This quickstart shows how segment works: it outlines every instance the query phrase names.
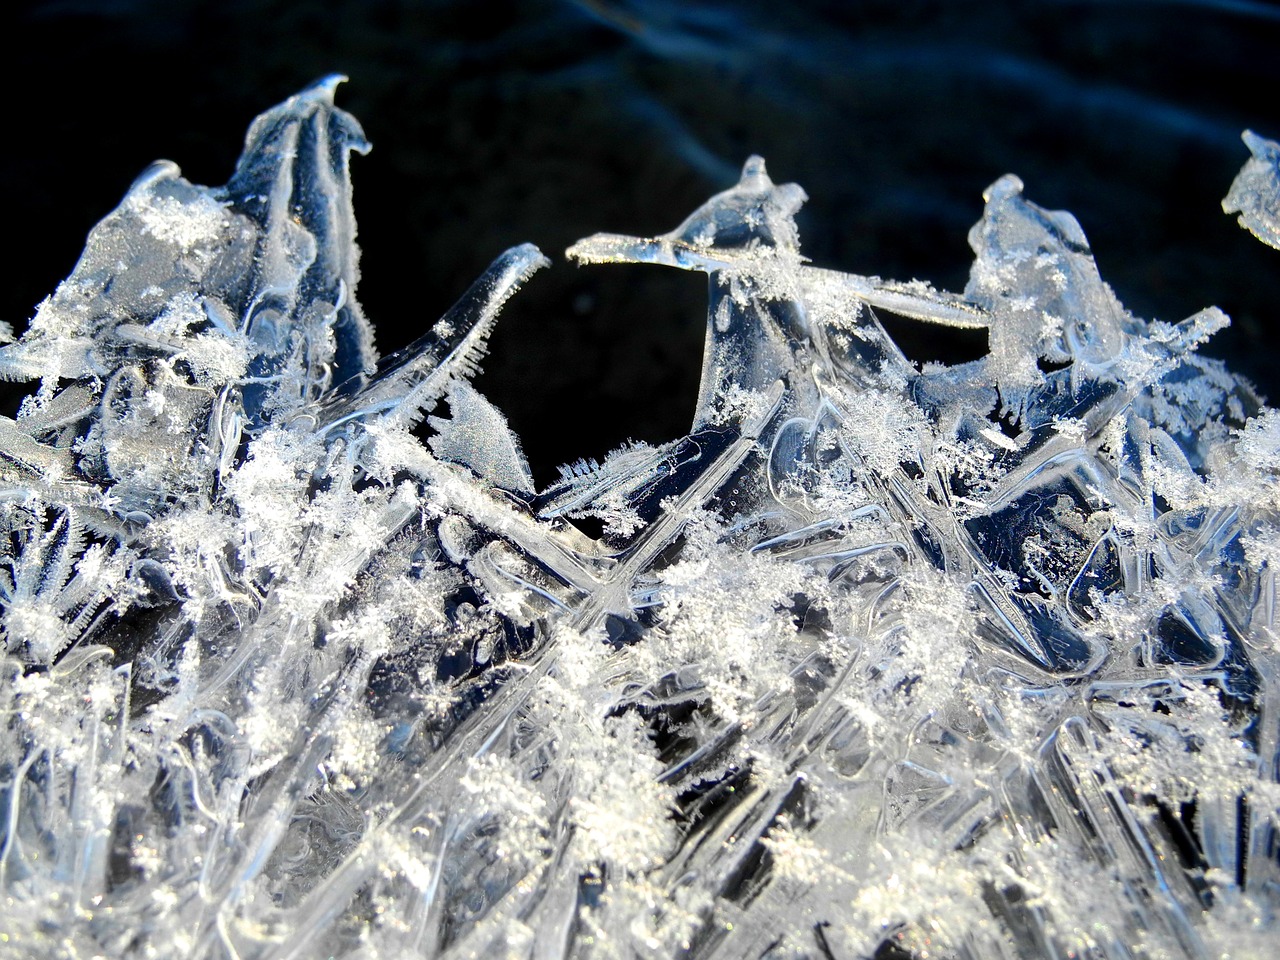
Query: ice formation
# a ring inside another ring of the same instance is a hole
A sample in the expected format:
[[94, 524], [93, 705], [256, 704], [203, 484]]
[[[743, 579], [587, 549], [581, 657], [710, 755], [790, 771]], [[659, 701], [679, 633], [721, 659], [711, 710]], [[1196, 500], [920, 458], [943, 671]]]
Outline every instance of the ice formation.
[[[632, 445], [539, 491], [503, 415], [468, 383], [503, 303], [547, 260], [531, 245], [508, 250], [416, 344], [379, 362], [359, 304], [348, 157], [367, 148], [356, 120], [334, 106], [331, 78], [257, 119], [231, 182], [217, 190], [188, 184], [171, 163], [154, 166], [90, 235], [83, 257], [18, 340], [0, 349], [0, 374], [39, 383], [14, 419], [0, 419], [0, 622], [5, 647], [0, 782], [0, 954], [18, 957], [441, 957], [1186, 958], [1275, 956], [1278, 864], [1276, 573], [1280, 555], [1280, 416], [1196, 347], [1228, 321], [1212, 307], [1174, 325], [1132, 317], [1102, 280], [1077, 221], [1028, 202], [1014, 176], [994, 183], [970, 239], [977, 259], [962, 295], [815, 268], [802, 258], [793, 215], [806, 196], [748, 159], [741, 180], [661, 238], [594, 235], [568, 251], [579, 263], [654, 262], [708, 274], [710, 299], [702, 389], [689, 436], [659, 447]], [[972, 364], [913, 366], [881, 328], [879, 312], [986, 329], [991, 352]], [[1280, 237], [1280, 145], [1246, 134], [1253, 155], [1223, 205], [1267, 243]], [[591, 516], [604, 524], [598, 539], [573, 524]]]

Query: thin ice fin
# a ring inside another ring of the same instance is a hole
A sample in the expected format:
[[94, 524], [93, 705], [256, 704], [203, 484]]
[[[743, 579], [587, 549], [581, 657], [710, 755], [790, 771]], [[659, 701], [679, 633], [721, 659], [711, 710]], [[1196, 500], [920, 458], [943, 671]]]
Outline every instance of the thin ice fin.
[[385, 358], [372, 376], [358, 378], [338, 388], [336, 397], [325, 405], [316, 426], [327, 431], [351, 421], [377, 416], [396, 415], [412, 423], [444, 395], [453, 381], [473, 377], [489, 336], [504, 304], [533, 273], [551, 263], [533, 244], [523, 244], [507, 251], [493, 262], [451, 309], [429, 331], [412, 344]]
[[1086, 239], [1076, 219], [1068, 213], [1043, 209], [1022, 197], [1023, 183], [1015, 176], [1004, 176], [986, 190], [984, 218], [971, 229], [968, 240], [976, 255], [964, 297], [990, 315], [988, 372], [999, 388], [1005, 409], [1020, 416], [1028, 393], [1045, 382], [1036, 360], [1071, 361], [1095, 368], [1112, 362], [1124, 347], [1126, 314], [1108, 286], [1102, 282]]
[[518, 440], [500, 411], [466, 381], [456, 380], [451, 383], [447, 397], [451, 413], [449, 418], [430, 417], [428, 422], [437, 432], [429, 441], [430, 448], [437, 457], [464, 465], [499, 487], [520, 494], [532, 494], [534, 487], [531, 472]]
[[807, 197], [797, 184], [775, 185], [768, 175], [762, 158], [753, 155], [745, 162], [739, 184], [712, 197], [672, 231], [652, 240], [601, 233], [572, 245], [565, 255], [581, 263], [647, 262], [706, 272], [711, 278], [702, 378], [692, 426], [695, 432], [740, 418], [724, 409], [722, 400], [731, 389], [759, 394], [768, 390], [791, 365], [794, 350], [807, 334], [801, 288], [801, 256], [794, 216]]
[[652, 240], [613, 234], [598, 234], [575, 243], [566, 252], [567, 257], [584, 264], [619, 262], [646, 262], [708, 272], [725, 268], [737, 261], [757, 259], [763, 247], [799, 256], [799, 240], [793, 217], [808, 197], [797, 184], [775, 185], [766, 172], [764, 160], [756, 155], [746, 161], [739, 184], [709, 199], [675, 229]]
[[721, 255], [732, 252], [749, 253], [761, 246], [778, 248], [799, 253], [799, 239], [794, 217], [808, 197], [803, 190], [795, 183], [775, 185], [767, 173], [764, 159], [753, 155], [745, 162], [740, 180], [736, 186], [713, 197], [664, 237], [673, 243], [684, 244], [695, 249], [711, 248]]
[[120, 205], [90, 231], [85, 248], [71, 275], [37, 309], [29, 327], [18, 342], [0, 349], [0, 375], [13, 378], [77, 379], [88, 376], [107, 377], [127, 361], [134, 351], [116, 335], [120, 325], [151, 323], [176, 300], [232, 299], [252, 256], [250, 228], [207, 189], [186, 182], [175, 164], [159, 161], [138, 178]]
[[0, 353], [0, 376], [107, 379], [138, 359], [158, 353], [191, 357], [195, 378], [208, 387], [231, 380], [252, 423], [324, 395], [334, 383], [370, 369], [375, 358], [371, 330], [354, 297], [358, 274], [348, 163], [350, 152], [369, 149], [358, 122], [332, 104], [338, 77], [331, 77], [254, 120], [246, 139], [245, 150], [228, 185], [214, 190], [188, 183], [173, 162], [157, 162], [138, 178], [119, 207], [94, 228], [73, 273], [39, 309], [23, 339]]
[[1252, 155], [1239, 172], [1222, 204], [1225, 213], [1239, 213], [1239, 223], [1261, 241], [1280, 250], [1280, 143], [1260, 137], [1247, 129], [1242, 136]]
[[937, 290], [919, 281], [903, 282], [826, 270], [805, 266], [801, 272], [807, 281], [841, 286], [858, 300], [901, 316], [926, 322], [963, 329], [987, 329], [991, 323], [990, 314], [983, 308], [956, 294]]
[[352, 209], [349, 158], [352, 151], [367, 153], [370, 147], [356, 118], [334, 106], [334, 91], [343, 78], [335, 74], [255, 119], [246, 137], [245, 150], [224, 193], [231, 208], [247, 216], [259, 228], [246, 307], [240, 314], [240, 328], [260, 350], [257, 373], [275, 375], [288, 351], [300, 352], [304, 369], [295, 373], [303, 384], [341, 382], [369, 370], [376, 359], [372, 331], [355, 298], [358, 271], [355, 216]]

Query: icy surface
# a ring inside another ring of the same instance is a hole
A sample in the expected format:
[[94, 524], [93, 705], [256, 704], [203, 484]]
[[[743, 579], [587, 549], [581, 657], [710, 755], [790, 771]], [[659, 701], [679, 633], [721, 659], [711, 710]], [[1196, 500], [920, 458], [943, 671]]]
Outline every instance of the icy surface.
[[[595, 235], [568, 251], [581, 263], [657, 262], [709, 275], [703, 385], [688, 437], [566, 467], [559, 483], [538, 492], [505, 417], [467, 383], [504, 302], [546, 259], [531, 245], [508, 250], [414, 346], [379, 362], [360, 307], [347, 157], [368, 146], [327, 80], [258, 118], [226, 188], [194, 187], [170, 163], [154, 166], [92, 233], [81, 261], [16, 342], [0, 348], [0, 374], [37, 383], [15, 420], [0, 420], [0, 616], [5, 654], [0, 761], [0, 953], [17, 957], [961, 957], [1273, 957], [1278, 869], [1276, 562], [1280, 562], [1280, 417], [1196, 347], [1228, 321], [1212, 307], [1174, 325], [1132, 317], [1102, 280], [1078, 222], [1027, 201], [1016, 177], [998, 180], [970, 237], [976, 260], [964, 294], [814, 268], [802, 257], [793, 216], [806, 195], [748, 159], [741, 180], [661, 238]], [[962, 366], [912, 365], [877, 319], [884, 313], [988, 330], [990, 355]], [[1277, 144], [1247, 135], [1253, 155], [1223, 204], [1260, 238], [1277, 243]], [[604, 524], [598, 540], [573, 525], [590, 517]]]

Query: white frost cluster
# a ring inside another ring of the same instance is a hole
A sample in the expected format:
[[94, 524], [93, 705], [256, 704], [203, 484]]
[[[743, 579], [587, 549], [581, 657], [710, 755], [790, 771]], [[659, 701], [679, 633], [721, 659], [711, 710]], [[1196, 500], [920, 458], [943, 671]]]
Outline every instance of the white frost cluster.
[[[379, 361], [358, 302], [348, 154], [367, 149], [357, 122], [334, 106], [331, 78], [258, 118], [229, 185], [207, 190], [158, 164], [90, 235], [83, 258], [18, 341], [0, 348], [0, 375], [39, 382], [15, 419], [0, 419], [0, 955], [27, 958], [920, 958], [1262, 958], [1275, 956], [1280, 901], [1276, 565], [1280, 562], [1280, 422], [1246, 385], [1194, 350], [1227, 319], [1212, 307], [1174, 325], [1129, 315], [1101, 279], [1078, 222], [1028, 202], [1016, 177], [998, 180], [970, 237], [977, 259], [963, 295], [807, 266], [793, 219], [804, 191], [771, 183], [760, 158], [674, 231], [652, 239], [597, 234], [568, 251], [580, 263], [655, 262], [708, 274], [710, 296], [702, 388], [689, 435], [661, 446], [634, 445], [538, 491], [506, 419], [467, 382], [503, 304], [546, 259], [530, 245], [511, 249], [413, 346]], [[990, 355], [969, 364], [914, 366], [883, 331], [881, 313], [988, 330]], [[1225, 204], [1265, 241], [1280, 236], [1280, 146], [1249, 134], [1253, 155]], [[572, 521], [603, 520], [598, 540]]]

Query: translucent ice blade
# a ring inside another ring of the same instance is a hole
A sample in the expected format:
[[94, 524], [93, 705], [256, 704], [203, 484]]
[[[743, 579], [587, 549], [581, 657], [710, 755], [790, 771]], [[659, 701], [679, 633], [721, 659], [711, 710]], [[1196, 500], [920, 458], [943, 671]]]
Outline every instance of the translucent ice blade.
[[758, 261], [762, 248], [780, 250], [798, 256], [799, 240], [793, 217], [807, 197], [796, 184], [775, 185], [768, 176], [763, 159], [755, 155], [746, 161], [738, 185], [709, 199], [674, 230], [653, 240], [613, 234], [598, 234], [573, 244], [565, 255], [584, 264], [615, 262], [649, 262], [709, 272], [740, 262]]
[[1006, 175], [984, 193], [987, 203], [982, 220], [970, 230], [969, 241], [976, 256], [964, 297], [990, 314], [988, 367], [1001, 392], [1006, 409], [1020, 413], [1027, 391], [1043, 383], [1036, 359], [1069, 359], [1096, 366], [1108, 363], [1120, 353], [1125, 341], [1123, 309], [1100, 277], [1082, 229], [1071, 214], [1045, 210], [1023, 198], [1021, 180]]
[[808, 197], [797, 184], [775, 185], [767, 173], [763, 157], [752, 156], [745, 162], [738, 184], [710, 199], [665, 238], [697, 248], [712, 248], [723, 255], [732, 252], [749, 253], [759, 245], [799, 251], [799, 238], [793, 217]]
[[931, 289], [920, 283], [905, 283], [826, 270], [806, 266], [801, 268], [803, 277], [809, 282], [844, 286], [857, 298], [871, 305], [908, 318], [963, 329], [984, 329], [990, 327], [991, 319], [987, 311], [958, 295]]
[[430, 422], [437, 432], [429, 441], [432, 451], [439, 458], [463, 464], [501, 488], [523, 494], [532, 494], [534, 485], [529, 467], [517, 438], [498, 409], [464, 380], [454, 380], [450, 388], [448, 398], [451, 414], [449, 418], [430, 418]]
[[371, 330], [354, 298], [358, 270], [348, 168], [349, 152], [369, 149], [357, 122], [332, 104], [338, 78], [332, 76], [255, 120], [235, 173], [226, 187], [215, 190], [188, 183], [174, 163], [158, 162], [136, 181], [121, 205], [93, 229], [75, 271], [41, 307], [23, 339], [0, 352], [0, 377], [108, 378], [126, 364], [160, 354], [183, 358], [203, 385], [233, 384], [252, 423], [324, 393], [333, 383], [369, 369], [374, 359]]
[[[794, 216], [806, 197], [795, 184], [774, 185], [760, 157], [750, 157], [745, 165], [738, 185], [711, 198], [671, 232], [653, 239], [600, 233], [571, 245], [566, 256], [581, 263], [644, 262], [706, 272], [710, 277], [710, 295], [702, 377], [693, 425], [695, 431], [724, 420], [723, 399], [733, 390], [761, 392], [786, 374], [799, 387], [807, 378], [797, 370], [805, 365], [798, 355], [808, 349], [850, 356], [849, 347], [839, 348], [828, 341], [829, 310], [816, 307], [843, 299], [856, 310], [864, 303], [917, 319], [966, 329], [990, 326], [989, 311], [960, 297], [932, 290], [922, 283], [905, 284], [804, 266]], [[867, 373], [877, 376], [890, 366], [905, 375], [906, 359], [889, 346], [872, 350], [883, 362], [870, 364]], [[846, 340], [857, 325], [842, 317], [836, 320]], [[881, 333], [865, 324], [854, 336], [860, 339]]]
[[[580, 263], [643, 262], [711, 272], [742, 264], [764, 270], [760, 253], [769, 247], [798, 257], [800, 246], [794, 216], [807, 197], [796, 184], [775, 185], [769, 177], [763, 159], [755, 155], [746, 161], [738, 185], [711, 198], [674, 230], [657, 238], [640, 238], [608, 233], [597, 234], [573, 244], [565, 254]], [[989, 320], [982, 309], [954, 295], [930, 290], [920, 285], [803, 267], [807, 282], [839, 284], [869, 303], [914, 318], [965, 328], [987, 327]]]
[[252, 218], [259, 230], [249, 302], [241, 321], [244, 331], [267, 350], [281, 349], [290, 324], [319, 326], [313, 337], [329, 327], [336, 343], [329, 358], [319, 343], [308, 342], [306, 360], [311, 366], [329, 362], [335, 384], [368, 370], [375, 359], [372, 332], [354, 297], [358, 274], [355, 219], [352, 207], [348, 157], [353, 150], [365, 154], [370, 147], [356, 118], [334, 106], [334, 90], [345, 78], [335, 75], [324, 79], [256, 119], [246, 136], [245, 150], [224, 192], [232, 207]]
[[1260, 137], [1247, 129], [1242, 136], [1252, 155], [1239, 172], [1222, 204], [1225, 213], [1239, 213], [1239, 223], [1261, 241], [1280, 250], [1280, 143]]
[[208, 190], [183, 180], [175, 164], [160, 161], [136, 180], [121, 204], [91, 230], [83, 252], [72, 273], [41, 306], [19, 342], [0, 348], [0, 376], [18, 379], [51, 379], [106, 378], [136, 352], [119, 334], [120, 328], [153, 324], [174, 302], [197, 304], [210, 300], [234, 300], [252, 254], [250, 226]]
[[417, 341], [384, 359], [372, 376], [360, 377], [340, 387], [335, 398], [326, 403], [315, 418], [316, 427], [328, 431], [349, 422], [377, 416], [390, 416], [407, 423], [414, 423], [442, 397], [455, 379], [466, 379], [474, 375], [502, 306], [534, 272], [550, 263], [532, 243], [510, 249], [498, 258], [441, 319]]
[[695, 432], [727, 420], [718, 405], [731, 389], [763, 393], [793, 366], [793, 351], [806, 334], [804, 305], [800, 302], [800, 249], [794, 215], [807, 197], [796, 184], [775, 185], [767, 173], [763, 159], [754, 155], [745, 162], [739, 184], [709, 199], [674, 230], [653, 240], [601, 233], [570, 246], [566, 256], [584, 263], [647, 262], [706, 272], [711, 280], [701, 384], [692, 425]]

